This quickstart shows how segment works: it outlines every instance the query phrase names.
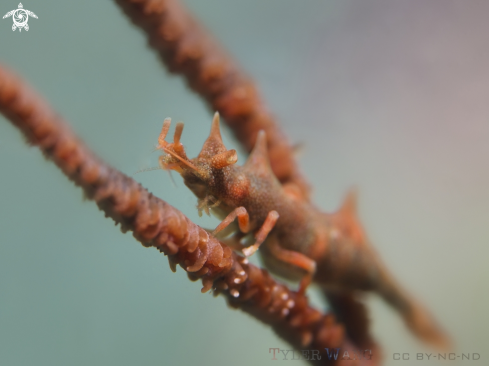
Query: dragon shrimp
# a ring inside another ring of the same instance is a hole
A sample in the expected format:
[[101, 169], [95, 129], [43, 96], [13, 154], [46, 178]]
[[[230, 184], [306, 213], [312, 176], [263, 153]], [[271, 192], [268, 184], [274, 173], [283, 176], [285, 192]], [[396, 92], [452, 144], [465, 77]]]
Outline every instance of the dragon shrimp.
[[[449, 342], [427, 311], [415, 301], [396, 283], [373, 249], [355, 213], [355, 194], [349, 194], [341, 208], [334, 214], [324, 213], [305, 199], [293, 184], [282, 185], [273, 174], [268, 160], [266, 135], [263, 130], [258, 133], [255, 145], [244, 166], [236, 166], [237, 154], [234, 149], [228, 150], [222, 142], [219, 124], [219, 114], [215, 113], [210, 134], [197, 158], [189, 159], [180, 140], [184, 125], [180, 122], [176, 125], [173, 144], [165, 141], [172, 120], [166, 118], [156, 147], [166, 153], [159, 158], [159, 167], [177, 171], [183, 178], [185, 184], [197, 197], [199, 214], [211, 212], [223, 221], [211, 232], [224, 238], [228, 232], [227, 243], [248, 257], [258, 250], [267, 268], [273, 273], [291, 280], [300, 280], [299, 292], [304, 292], [311, 281], [317, 284], [334, 299], [336, 293], [352, 293], [360, 291], [371, 291], [376, 293], [399, 312], [407, 326], [419, 338], [437, 346], [446, 346]], [[246, 246], [242, 243], [253, 240], [254, 244]]]

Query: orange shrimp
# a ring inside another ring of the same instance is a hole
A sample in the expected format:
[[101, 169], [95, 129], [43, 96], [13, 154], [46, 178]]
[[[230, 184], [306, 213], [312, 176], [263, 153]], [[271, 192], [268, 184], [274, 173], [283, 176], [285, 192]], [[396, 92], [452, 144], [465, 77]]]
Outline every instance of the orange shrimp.
[[[267, 139], [264, 131], [259, 131], [254, 148], [244, 166], [236, 165], [237, 155], [235, 150], [227, 150], [222, 141], [219, 125], [219, 114], [215, 113], [210, 133], [199, 155], [189, 160], [180, 141], [184, 123], [178, 123], [175, 130], [174, 143], [170, 143], [165, 140], [171, 124], [171, 119], [165, 119], [157, 146], [167, 154], [160, 156], [159, 165], [165, 169], [172, 169], [180, 173], [186, 186], [197, 196], [199, 212], [212, 212], [222, 220], [212, 234], [233, 232], [226, 242], [248, 257], [258, 250], [267, 268], [277, 275], [293, 280], [300, 280], [299, 292], [304, 292], [311, 282], [317, 283], [332, 300], [338, 295], [364, 291], [374, 291], [398, 311], [411, 331], [422, 340], [441, 347], [449, 345], [447, 338], [426, 310], [415, 301], [396, 283], [371, 246], [363, 228], [356, 217], [354, 194], [349, 194], [341, 208], [334, 214], [324, 213], [301, 196], [299, 189], [290, 184], [282, 186], [271, 170], [267, 153]], [[255, 240], [252, 245], [246, 246], [241, 243], [250, 239]]]

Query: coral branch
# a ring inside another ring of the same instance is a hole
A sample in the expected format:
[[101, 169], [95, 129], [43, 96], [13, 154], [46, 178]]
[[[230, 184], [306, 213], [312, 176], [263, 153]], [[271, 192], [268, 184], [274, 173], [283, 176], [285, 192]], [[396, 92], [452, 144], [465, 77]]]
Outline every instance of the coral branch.
[[[88, 198], [94, 200], [107, 216], [120, 223], [122, 232], [132, 231], [135, 238], [146, 247], [153, 246], [168, 256], [172, 270], [178, 264], [186, 270], [192, 280], [203, 279], [203, 291], [214, 289], [215, 294], [223, 294], [231, 306], [239, 308], [272, 327], [278, 335], [297, 348], [321, 349], [338, 347], [353, 349], [352, 345], [344, 336], [344, 330], [330, 314], [324, 315], [309, 306], [307, 298], [277, 283], [264, 271], [248, 263], [246, 259], [238, 256], [203, 229], [193, 223], [179, 211], [162, 200], [155, 197], [135, 181], [101, 161], [73, 134], [69, 128], [44, 102], [8, 71], [0, 65], [0, 112], [22, 131], [30, 143], [36, 146], [65, 173], [67, 177], [84, 190]], [[365, 361], [338, 360], [335, 365], [358, 365]], [[377, 364], [378, 354], [374, 354], [369, 364]], [[325, 364], [327, 356], [323, 351], [321, 364]]]
[[260, 97], [255, 85], [218, 45], [207, 31], [188, 12], [178, 1], [170, 0], [115, 0], [129, 18], [147, 34], [151, 47], [155, 49], [170, 71], [183, 74], [186, 78], [191, 88], [198, 93], [206, 100], [213, 111], [218, 111], [233, 131], [238, 140], [250, 151], [254, 145], [258, 131], [263, 129], [267, 133], [269, 154], [273, 171], [281, 183], [293, 183], [298, 186], [304, 197], [309, 198], [309, 186], [301, 174], [293, 156], [292, 148]]

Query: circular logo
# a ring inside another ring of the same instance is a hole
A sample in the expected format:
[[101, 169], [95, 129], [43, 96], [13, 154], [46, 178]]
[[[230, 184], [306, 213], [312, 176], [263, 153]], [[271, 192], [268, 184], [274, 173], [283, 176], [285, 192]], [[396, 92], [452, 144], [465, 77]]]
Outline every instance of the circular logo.
[[25, 26], [27, 24], [28, 20], [28, 14], [25, 9], [19, 8], [13, 13], [13, 21], [15, 25], [16, 26], [20, 28]]

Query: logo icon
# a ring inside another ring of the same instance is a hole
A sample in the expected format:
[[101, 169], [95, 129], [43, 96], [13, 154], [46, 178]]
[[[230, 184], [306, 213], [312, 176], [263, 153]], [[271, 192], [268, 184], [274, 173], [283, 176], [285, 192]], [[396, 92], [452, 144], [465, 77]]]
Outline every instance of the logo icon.
[[29, 29], [29, 27], [27, 23], [28, 21], [29, 16], [33, 17], [37, 19], [38, 18], [33, 12], [23, 9], [23, 5], [19, 2], [18, 8], [9, 12], [5, 15], [4, 14], [3, 19], [12, 16], [13, 20], [13, 24], [12, 29], [14, 31], [18, 28], [20, 33], [22, 28], [24, 28], [27, 32]]

